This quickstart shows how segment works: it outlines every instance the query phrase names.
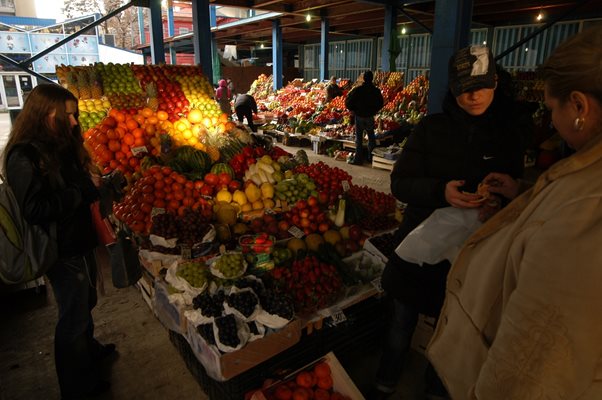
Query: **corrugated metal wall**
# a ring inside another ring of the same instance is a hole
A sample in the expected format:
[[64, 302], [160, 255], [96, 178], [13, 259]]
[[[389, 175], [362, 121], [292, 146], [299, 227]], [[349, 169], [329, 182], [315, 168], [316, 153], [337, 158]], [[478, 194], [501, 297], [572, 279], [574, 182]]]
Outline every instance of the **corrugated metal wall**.
[[[329, 75], [348, 78], [355, 80], [364, 69], [381, 70], [381, 52], [387, 50], [382, 48], [383, 38], [379, 37], [375, 47], [371, 39], [331, 42], [329, 46]], [[558, 23], [533, 38], [498, 61], [507, 71], [528, 70], [533, 70], [546, 59], [549, 54], [562, 42], [569, 37], [579, 32], [583, 23], [579, 21]], [[405, 72], [405, 83], [409, 82], [419, 75], [425, 74], [430, 70], [431, 54], [431, 34], [398, 35], [401, 51], [396, 60], [396, 70]], [[493, 43], [489, 44], [494, 54], [500, 54], [522, 39], [538, 29], [541, 25], [526, 25], [494, 28], [493, 35]], [[304, 79], [319, 78], [319, 44], [304, 45]], [[483, 44], [487, 42], [488, 28], [481, 28], [471, 30], [471, 44]], [[371, 64], [374, 58], [376, 65]], [[376, 50], [376, 58], [372, 55]]]

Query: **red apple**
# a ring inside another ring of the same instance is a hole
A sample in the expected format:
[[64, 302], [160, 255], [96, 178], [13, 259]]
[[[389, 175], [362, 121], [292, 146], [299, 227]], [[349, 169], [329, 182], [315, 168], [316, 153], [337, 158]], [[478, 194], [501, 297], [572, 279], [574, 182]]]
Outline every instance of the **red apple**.
[[359, 226], [355, 225], [353, 225], [349, 227], [349, 238], [353, 241], [357, 241], [361, 238], [362, 234], [362, 232]]

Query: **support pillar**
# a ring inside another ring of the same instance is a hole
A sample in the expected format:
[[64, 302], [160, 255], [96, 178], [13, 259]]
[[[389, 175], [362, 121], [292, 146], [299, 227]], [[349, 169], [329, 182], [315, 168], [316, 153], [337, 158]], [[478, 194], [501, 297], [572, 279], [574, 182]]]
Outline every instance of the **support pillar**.
[[279, 18], [272, 21], [272, 40], [273, 74], [273, 89], [277, 90], [283, 87], [283, 65], [282, 67], [283, 59], [283, 54], [282, 50], [283, 46], [282, 37], [282, 29]]
[[392, 48], [390, 43], [394, 40], [398, 40], [396, 31], [397, 17], [397, 8], [395, 5], [387, 4], [385, 6], [385, 13], [384, 26], [383, 39], [381, 51], [381, 71], [390, 71], [391, 59], [391, 55], [389, 51]]
[[165, 55], [163, 31], [162, 20], [161, 0], [150, 0], [150, 30], [151, 52], [152, 64], [158, 64], [165, 63]]
[[321, 17], [321, 29], [320, 52], [320, 80], [324, 81], [329, 79], [329, 21], [327, 17]]
[[432, 49], [431, 66], [429, 78], [430, 87], [428, 97], [428, 114], [439, 112], [442, 110], [442, 102], [448, 89], [448, 67], [449, 59], [455, 51], [469, 44], [471, 23], [473, 4], [473, 0], [439, 0], [435, 2], [435, 21], [432, 42]]
[[192, 2], [193, 26], [193, 32], [194, 36], [193, 40], [195, 59], [195, 63], [200, 65], [204, 74], [208, 80], [213, 81], [212, 50], [212, 39], [210, 23], [209, 0], [197, 0]]

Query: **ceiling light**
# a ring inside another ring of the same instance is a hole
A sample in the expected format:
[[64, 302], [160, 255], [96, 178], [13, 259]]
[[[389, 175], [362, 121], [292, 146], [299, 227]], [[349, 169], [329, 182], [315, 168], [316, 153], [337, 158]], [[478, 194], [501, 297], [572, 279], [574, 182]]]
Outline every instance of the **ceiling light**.
[[482, 43], [483, 45], [487, 45], [487, 41], [483, 41]]
[[540, 8], [538, 15], [537, 13], [536, 20], [538, 21], [542, 21], [544, 19], [544, 15], [541, 9]]
[[307, 22], [310, 22], [311, 20], [311, 15], [309, 14], [307, 14], [305, 18]]
[[528, 52], [530, 50], [527, 48], [525, 48], [525, 52]]
[[405, 27], [402, 27], [401, 32], [402, 35], [405, 35], [407, 31]]
[[261, 43], [260, 46], [260, 48], [264, 49], [263, 48], [265, 47], [263, 43]]

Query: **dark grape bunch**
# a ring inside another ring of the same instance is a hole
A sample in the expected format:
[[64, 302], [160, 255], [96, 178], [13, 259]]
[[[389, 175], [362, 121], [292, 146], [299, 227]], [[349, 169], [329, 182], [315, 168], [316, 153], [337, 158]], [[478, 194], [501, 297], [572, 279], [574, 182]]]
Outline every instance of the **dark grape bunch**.
[[236, 319], [234, 315], [230, 314], [222, 317], [216, 318], [214, 322], [217, 328], [219, 341], [224, 345], [231, 347], [236, 347], [240, 344], [240, 340], [238, 336], [237, 330]]
[[292, 320], [294, 315], [294, 305], [292, 300], [287, 296], [273, 292], [266, 292], [264, 296], [261, 297], [261, 305], [264, 310], [270, 314], [279, 316], [287, 320]]
[[175, 214], [167, 212], [153, 216], [152, 220], [151, 233], [166, 238], [178, 238], [178, 245], [184, 245], [191, 247], [195, 244], [201, 242], [203, 238], [209, 231], [211, 227], [206, 218], [199, 211], [195, 211], [187, 208], [182, 216], [176, 216]]
[[247, 323], [249, 330], [252, 335], [259, 335], [260, 333], [258, 329], [257, 324], [255, 321], [252, 321]]
[[245, 277], [235, 282], [235, 286], [241, 289], [246, 288], [251, 288], [254, 292], [256, 294], [259, 296], [263, 293], [264, 289], [264, 287], [263, 282], [259, 279], [254, 279], [249, 277]]
[[168, 239], [178, 237], [178, 226], [175, 215], [171, 213], [163, 213], [152, 216], [152, 224], [150, 232], [152, 234], [163, 237]]
[[257, 297], [252, 291], [246, 290], [228, 295], [226, 300], [228, 305], [233, 308], [240, 312], [246, 318], [250, 317], [254, 311], [256, 306], [259, 302]]
[[368, 240], [386, 257], [389, 258], [399, 243], [395, 241], [393, 233], [388, 233], [381, 235], [372, 237]]
[[213, 328], [213, 323], [208, 323], [204, 324], [201, 324], [197, 326], [197, 331], [202, 338], [209, 344], [211, 345], [215, 345], [216, 344], [215, 339]]
[[200, 310], [203, 316], [208, 317], [217, 317], [221, 316], [224, 310], [223, 305], [226, 296], [223, 291], [219, 291], [215, 294], [211, 295], [206, 291], [193, 298], [193, 308]]

